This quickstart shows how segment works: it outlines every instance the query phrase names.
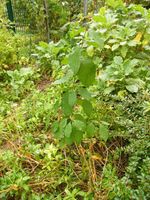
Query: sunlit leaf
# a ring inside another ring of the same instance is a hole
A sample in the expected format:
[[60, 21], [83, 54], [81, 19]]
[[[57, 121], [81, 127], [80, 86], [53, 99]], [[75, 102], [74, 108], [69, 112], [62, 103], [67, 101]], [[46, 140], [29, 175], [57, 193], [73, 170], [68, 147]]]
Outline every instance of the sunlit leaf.
[[83, 109], [86, 114], [87, 115], [91, 115], [93, 110], [93, 107], [90, 101], [87, 100], [83, 100], [82, 105]]
[[96, 74], [96, 66], [91, 59], [88, 59], [84, 58], [86, 59], [82, 60], [80, 68], [78, 74], [77, 74], [79, 79], [85, 86], [89, 86], [93, 84], [95, 80]]
[[71, 68], [75, 75], [77, 73], [80, 67], [81, 52], [80, 47], [76, 47], [72, 50], [74, 51], [69, 55], [69, 64]]
[[99, 128], [99, 132], [100, 138], [106, 142], [108, 140], [109, 136], [108, 126], [103, 124], [101, 124]]

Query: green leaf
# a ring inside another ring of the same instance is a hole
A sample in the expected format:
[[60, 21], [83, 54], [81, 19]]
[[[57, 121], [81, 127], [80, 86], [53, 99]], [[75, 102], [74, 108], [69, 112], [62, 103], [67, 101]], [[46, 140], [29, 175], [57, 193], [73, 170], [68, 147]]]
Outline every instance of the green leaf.
[[104, 90], [104, 94], [109, 94], [116, 89], [115, 88], [114, 86], [110, 86], [105, 89]]
[[126, 89], [132, 93], [137, 93], [139, 89], [137, 85], [135, 84], [131, 85], [127, 85], [126, 88]]
[[80, 88], [79, 91], [79, 93], [83, 98], [88, 100], [91, 99], [91, 95], [86, 88]]
[[20, 69], [20, 72], [21, 76], [26, 76], [34, 73], [32, 68], [31, 67], [27, 67], [27, 68], [24, 67]]
[[93, 57], [94, 53], [94, 49], [92, 45], [87, 48], [87, 53], [89, 57]]
[[93, 18], [95, 22], [100, 22], [98, 23], [106, 24], [107, 22], [106, 17], [103, 15], [98, 14], [93, 17]]
[[134, 60], [128, 60], [124, 62], [123, 67], [124, 65], [125, 75], [129, 75], [134, 71], [134, 67], [138, 64], [139, 61], [136, 59], [132, 59]]
[[82, 131], [80, 131], [75, 128], [73, 128], [72, 137], [73, 142], [77, 142], [75, 143], [80, 144], [83, 138], [83, 136], [84, 132]]
[[89, 116], [89, 114], [90, 116], [93, 111], [93, 107], [90, 101], [86, 100], [84, 100], [82, 102], [82, 106], [85, 113], [87, 113], [85, 114]]
[[100, 138], [106, 142], [107, 141], [109, 137], [108, 126], [107, 125], [101, 124], [99, 128], [99, 130]]
[[106, 14], [106, 7], [101, 7], [99, 10], [99, 14], [103, 16]]
[[75, 143], [80, 144], [82, 140], [84, 132], [79, 130], [74, 126], [72, 126], [72, 132], [69, 138], [66, 137], [65, 140], [67, 141], [64, 141], [68, 144], [72, 144], [73, 142], [77, 142]]
[[119, 48], [120, 45], [118, 44], [114, 44], [112, 47], [112, 51], [114, 51]]
[[64, 114], [67, 115], [67, 116], [72, 114], [72, 107], [69, 103], [69, 93], [67, 92], [65, 92], [62, 97], [62, 109]]
[[122, 57], [118, 56], [115, 56], [114, 59], [115, 64], [119, 65], [123, 63], [123, 61]]
[[95, 127], [93, 123], [89, 123], [88, 125], [87, 123], [86, 132], [88, 137], [93, 137], [95, 133]]
[[52, 129], [55, 134], [57, 132], [59, 127], [59, 123], [57, 121], [52, 124]]
[[138, 78], [137, 79], [129, 78], [131, 79], [126, 79], [126, 84], [127, 82], [126, 88], [127, 90], [133, 93], [137, 93], [139, 89], [140, 88], [144, 87], [145, 83], [145, 82]]
[[71, 107], [74, 106], [77, 100], [76, 92], [75, 91], [72, 91], [68, 92], [68, 102]]
[[63, 127], [64, 129], [67, 124], [67, 120], [68, 119], [64, 118], [60, 121], [59, 127], [63, 129]]
[[131, 64], [130, 66], [130, 61], [128, 61], [123, 64], [124, 68], [125, 75], [128, 76], [129, 75], [133, 72], [134, 68], [133, 68]]
[[80, 67], [80, 62], [81, 52], [80, 47], [76, 47], [72, 50], [74, 51], [69, 55], [69, 64], [74, 74], [78, 74], [77, 73]]
[[54, 134], [56, 139], [57, 138], [58, 139], [63, 138], [63, 133], [62, 129], [59, 128]]
[[127, 42], [128, 46], [133, 47], [137, 45], [137, 42], [132, 40], [133, 41], [129, 41], [128, 44]]
[[79, 79], [85, 86], [89, 86], [92, 85], [95, 80], [96, 74], [96, 66], [91, 59], [85, 58], [86, 59], [82, 60], [80, 68], [78, 74], [77, 74]]
[[140, 62], [139, 61], [138, 59], [134, 59], [130, 61], [130, 65], [133, 67], [138, 66], [136, 65]]
[[127, 54], [128, 50], [129, 49], [125, 46], [124, 45], [121, 49], [121, 54], [123, 58], [125, 58]]
[[66, 75], [63, 76], [65, 77], [60, 78], [62, 79], [57, 80], [52, 84], [57, 85], [62, 84], [68, 82], [69, 82], [69, 80], [73, 77], [73, 73], [70, 69], [70, 71], [68, 71]]
[[105, 14], [106, 14], [106, 8], [105, 7], [101, 7], [98, 14], [94, 15], [93, 18], [95, 22], [99, 22], [103, 24], [106, 24], [107, 22]]
[[83, 116], [79, 114], [75, 114], [74, 117], [77, 121], [78, 120], [85, 122], [83, 123], [86, 123], [86, 121]]
[[98, 48], [103, 49], [104, 45], [104, 38], [103, 40], [101, 34], [93, 30], [90, 30], [89, 32], [89, 36], [98, 46], [96, 47], [100, 47]]
[[74, 120], [72, 123], [72, 126], [78, 130], [81, 131], [85, 131], [86, 125], [83, 121], [78, 120]]
[[75, 104], [77, 100], [76, 93], [75, 91], [69, 91], [65, 92], [62, 96], [62, 108], [65, 115], [67, 115], [67, 116], [72, 114], [73, 107]]
[[63, 146], [65, 144], [69, 145], [73, 144], [74, 140], [73, 134], [71, 133], [69, 137], [65, 136], [67, 137], [62, 138], [60, 142], [61, 142]]
[[65, 128], [67, 124], [67, 120], [68, 119], [64, 118], [60, 121], [59, 126], [59, 128], [57, 132], [55, 134], [56, 138], [58, 138], [58, 139], [63, 137], [63, 133]]
[[107, 5], [108, 5], [113, 8], [115, 9], [119, 7], [123, 7], [123, 1], [121, 0], [106, 0]]
[[70, 123], [68, 123], [65, 128], [64, 131], [64, 133], [66, 137], [70, 137], [72, 130], [72, 124]]

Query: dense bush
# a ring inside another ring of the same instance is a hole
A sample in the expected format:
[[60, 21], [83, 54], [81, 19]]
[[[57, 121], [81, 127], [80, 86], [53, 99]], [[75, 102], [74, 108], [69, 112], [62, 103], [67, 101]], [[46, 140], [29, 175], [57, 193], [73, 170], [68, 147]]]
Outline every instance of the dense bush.
[[[86, 124], [81, 120], [75, 118], [74, 114], [83, 111], [82, 115], [83, 119], [91, 122], [92, 118], [95, 120], [95, 112], [97, 107], [96, 100], [99, 96], [98, 91], [105, 95], [110, 95], [108, 94], [116, 95], [117, 100], [125, 100], [129, 93], [135, 95], [139, 92], [149, 89], [149, 51], [150, 51], [149, 44], [149, 21], [150, 23], [149, 14], [150, 12], [139, 6], [124, 7], [123, 3], [116, 3], [112, 5], [108, 2], [108, 6], [112, 6], [117, 11], [112, 11], [111, 9], [101, 8], [99, 13], [93, 17], [93, 21], [88, 24], [89, 28], [86, 31], [81, 27], [70, 30], [68, 42], [60, 42], [51, 47], [49, 43], [50, 49], [55, 49], [56, 60], [59, 61], [58, 66], [65, 64], [63, 67], [65, 76], [56, 82], [56, 84], [64, 84], [65, 89], [62, 98], [62, 110], [64, 114], [64, 118], [61, 124], [62, 126], [71, 125], [70, 123], [80, 123], [75, 125], [81, 127], [81, 123], [83, 125], [83, 129], [78, 131], [82, 134], [79, 134], [79, 139], [80, 141], [86, 131]], [[60, 128], [59, 130], [58, 122], [56, 122], [55, 126], [56, 135], [58, 134], [60, 138], [67, 139], [69, 143], [73, 140], [71, 132], [70, 132], [69, 136], [65, 137], [65, 132], [63, 136]], [[98, 126], [93, 124], [94, 131], [96, 134]], [[126, 15], [129, 16], [127, 20], [122, 17]], [[95, 94], [93, 97], [93, 91]], [[71, 128], [70, 131], [74, 131]]]
[[34, 80], [39, 77], [38, 76], [35, 69], [31, 68], [30, 55], [30, 54], [32, 47], [30, 43], [30, 39], [28, 36], [24, 35], [15, 34], [10, 30], [6, 29], [6, 24], [4, 24], [3, 28], [0, 29], [0, 88], [1, 86], [0, 95], [0, 112], [2, 115], [7, 113], [7, 112], [10, 108], [12, 101], [17, 101], [24, 97], [25, 93], [26, 94], [34, 88]]
[[10, 31], [8, 31], [5, 27], [4, 29], [0, 29], [1, 40], [0, 41], [0, 68], [1, 70], [6, 69], [4, 70], [12, 69], [16, 68], [16, 65], [21, 64], [26, 64], [29, 59], [28, 57], [29, 55], [29, 38], [25, 36], [18, 35], [14, 35], [14, 33]]

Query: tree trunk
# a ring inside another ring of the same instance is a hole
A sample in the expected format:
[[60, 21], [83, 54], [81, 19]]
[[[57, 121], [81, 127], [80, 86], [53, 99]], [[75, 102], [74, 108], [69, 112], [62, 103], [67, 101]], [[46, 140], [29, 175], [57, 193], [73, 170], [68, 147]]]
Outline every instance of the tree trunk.
[[50, 42], [50, 35], [49, 22], [50, 24], [49, 18], [48, 5], [48, 4], [47, 0], [43, 0], [44, 7], [45, 13], [45, 19], [46, 31], [47, 41]]
[[84, 16], [87, 16], [88, 10], [88, 0], [84, 0], [83, 4], [84, 3], [83, 7], [84, 9]]

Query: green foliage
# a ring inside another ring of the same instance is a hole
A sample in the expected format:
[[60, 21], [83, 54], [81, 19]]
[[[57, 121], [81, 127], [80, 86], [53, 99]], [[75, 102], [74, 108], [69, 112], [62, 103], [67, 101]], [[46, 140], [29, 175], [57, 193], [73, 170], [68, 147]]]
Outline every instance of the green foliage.
[[[59, 199], [82, 199], [86, 200], [99, 199], [149, 199], [150, 183], [149, 171], [150, 165], [149, 153], [150, 143], [149, 136], [150, 102], [150, 76], [149, 69], [150, 33], [149, 29], [150, 19], [150, 12], [138, 5], [131, 5], [127, 7], [121, 0], [115, 1], [108, 0], [105, 7], [100, 8], [99, 12], [92, 17], [87, 18], [86, 25], [79, 21], [69, 23], [64, 27], [68, 29], [64, 38], [58, 42], [52, 42], [48, 44], [41, 42], [34, 52], [36, 63], [28, 62], [28, 57], [22, 58], [22, 55], [26, 55], [27, 48], [24, 49], [23, 37], [11, 35], [8, 31], [2, 30], [2, 51], [0, 83], [1, 88], [0, 95], [0, 163], [0, 199], [7, 199]], [[5, 43], [7, 36], [9, 43]], [[9, 60], [9, 55], [14, 59]]]
[[1, 106], [0, 109], [1, 115], [5, 115], [10, 108], [11, 110], [11, 104], [15, 103], [11, 101], [17, 101], [24, 97], [26, 94], [34, 88], [34, 80], [39, 78], [39, 76], [35, 69], [31, 68], [31, 64], [29, 56], [30, 49], [29, 38], [25, 35], [21, 35], [17, 34], [15, 35], [10, 31], [5, 28], [7, 27], [4, 27], [0, 29], [0, 85], [1, 89], [0, 94], [0, 102]]
[[[60, 32], [60, 27], [61, 27], [66, 23], [73, 17], [79, 13], [80, 9], [81, 1], [79, 0], [69, 1], [71, 0], [62, 0], [64, 1], [56, 0], [44, 0], [46, 1], [40, 0], [35, 0], [31, 1], [25, 0], [14, 0], [13, 2], [13, 6], [15, 15], [15, 19], [17, 26], [20, 25], [24, 24], [24, 18], [26, 21], [26, 29], [30, 31], [31, 32], [40, 32], [40, 38], [45, 39], [43, 40], [47, 41], [47, 32], [49, 28], [50, 39], [58, 40], [61, 36], [63, 34], [61, 30]], [[24, 13], [20, 15], [18, 13]]]
[[[150, 78], [148, 70], [149, 66], [149, 53], [150, 49], [149, 42], [149, 26], [150, 22], [149, 17], [149, 11], [139, 6], [134, 5], [127, 7], [120, 1], [118, 1], [112, 5], [109, 0], [107, 4], [111, 9], [104, 7], [100, 8], [99, 14], [94, 15], [93, 19], [89, 22], [87, 30], [82, 29], [79, 27], [77, 32], [77, 26], [70, 31], [75, 33], [74, 37], [69, 35], [70, 44], [66, 41], [66, 47], [63, 51], [63, 54], [57, 54], [56, 56], [59, 60], [60, 65], [64, 65], [62, 69], [64, 76], [62, 79], [55, 81], [59, 84], [64, 84], [65, 89], [62, 95], [62, 104], [61, 104], [63, 113], [68, 122], [72, 122], [73, 125], [76, 120], [76, 114], [81, 114], [81, 122], [85, 124], [85, 128], [89, 119], [94, 121], [93, 127], [95, 127], [95, 133], [93, 134], [105, 141], [109, 140], [109, 126], [112, 122], [106, 118], [102, 117], [101, 119], [97, 118], [99, 110], [98, 108], [98, 103], [96, 100], [99, 90], [102, 96], [103, 95], [105, 100], [105, 95], [117, 95], [118, 100], [123, 100], [131, 93], [135, 94], [144, 90], [149, 89], [149, 78]], [[78, 139], [78, 143], [85, 135], [88, 135], [86, 128], [81, 130], [79, 127], [83, 127], [80, 125], [76, 126], [77, 135], [82, 134]], [[74, 101], [72, 105], [69, 102], [71, 97], [69, 92], [73, 90], [74, 92]], [[73, 73], [73, 78], [66, 78], [66, 74], [70, 73], [70, 69]], [[107, 128], [102, 125], [97, 125], [102, 122], [107, 124]], [[59, 138], [64, 138], [65, 140], [65, 134], [61, 137], [61, 130], [59, 133]], [[85, 91], [89, 90], [93, 93], [92, 98], [90, 98], [91, 94]], [[123, 20], [125, 15], [129, 15], [129, 19]], [[70, 139], [69, 143], [73, 141], [72, 134], [70, 134]], [[101, 131], [100, 136], [98, 133], [99, 126]], [[64, 48], [64, 43], [60, 45]], [[58, 44], [54, 44], [54, 48]]]
[[78, 78], [84, 86], [88, 86], [92, 85], [95, 80], [96, 71], [96, 67], [92, 60], [88, 58], [86, 59], [85, 57], [81, 62], [80, 68], [78, 74]]
[[57, 68], [60, 68], [60, 63], [58, 59], [58, 55], [62, 56], [60, 55], [62, 54], [63, 56], [63, 48], [65, 48], [65, 44], [66, 45], [63, 40], [54, 45], [54, 42], [51, 42], [48, 44], [44, 42], [40, 42], [38, 46], [36, 46], [36, 49], [32, 56], [36, 59], [36, 64], [40, 67], [41, 71], [41, 73], [52, 73], [53, 69], [55, 69], [55, 72]]
[[149, 8], [150, 4], [149, 0], [132, 0], [128, 2], [132, 3], [141, 4], [143, 6], [148, 6]]
[[28, 41], [27, 42], [25, 37], [21, 37], [18, 35], [14, 35], [14, 37], [12, 32], [11, 34], [8, 30], [4, 29], [0, 29], [1, 40], [0, 41], [0, 70], [6, 69], [13, 69], [16, 65], [25, 61], [25, 63], [27, 62], [25, 56], [29, 52], [23, 52], [26, 50], [27, 51], [29, 50], [27, 50], [26, 46]]
[[79, 72], [80, 64], [80, 53], [81, 55], [80, 49], [81, 48], [77, 47], [74, 49], [73, 50], [72, 54], [70, 54], [68, 60], [69, 58], [69, 64], [74, 74], [77, 74], [78, 70]]

